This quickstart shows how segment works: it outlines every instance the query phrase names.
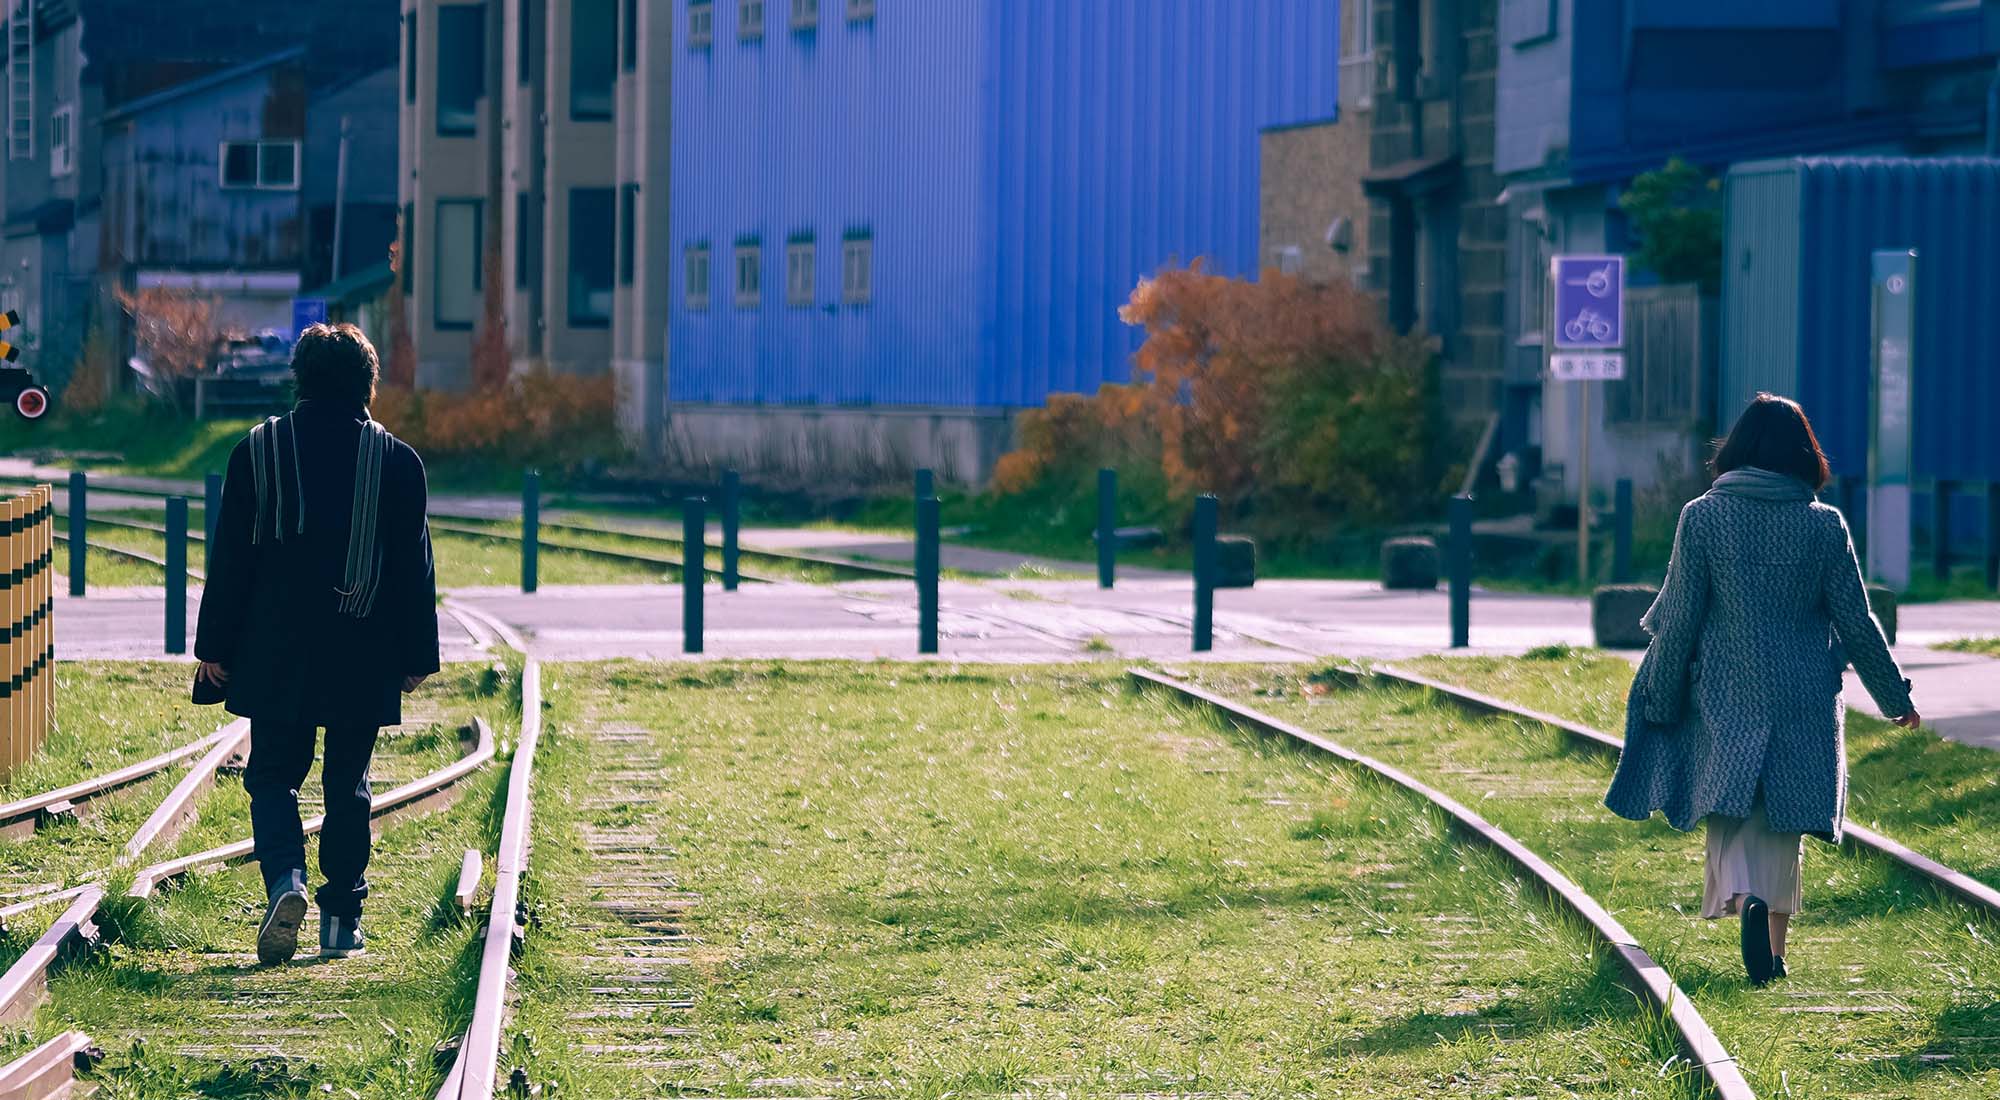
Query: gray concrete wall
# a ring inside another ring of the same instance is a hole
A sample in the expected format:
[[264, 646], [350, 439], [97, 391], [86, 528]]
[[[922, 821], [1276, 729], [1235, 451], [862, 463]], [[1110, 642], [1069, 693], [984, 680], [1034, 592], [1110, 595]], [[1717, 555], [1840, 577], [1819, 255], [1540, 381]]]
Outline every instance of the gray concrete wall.
[[859, 488], [904, 484], [916, 468], [930, 466], [942, 482], [972, 486], [983, 485], [998, 458], [1014, 445], [1013, 411], [936, 408], [832, 408], [675, 405], [663, 436], [662, 461], [669, 472], [709, 475], [729, 466], [766, 485]]

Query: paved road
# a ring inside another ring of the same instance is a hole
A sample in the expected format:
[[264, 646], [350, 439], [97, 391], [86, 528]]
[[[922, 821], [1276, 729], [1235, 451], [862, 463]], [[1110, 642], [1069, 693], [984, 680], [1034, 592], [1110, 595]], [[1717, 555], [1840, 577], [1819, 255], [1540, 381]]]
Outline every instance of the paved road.
[[[1108, 592], [1078, 581], [948, 581], [941, 585], [941, 657], [968, 661], [1035, 662], [1097, 657], [1189, 660], [1191, 601], [1186, 581], [1134, 579]], [[1215, 647], [1206, 660], [1275, 661], [1329, 658], [1394, 659], [1446, 651], [1448, 602], [1442, 592], [1386, 592], [1364, 581], [1270, 581], [1218, 594]], [[916, 659], [916, 612], [913, 586], [897, 582], [856, 582], [838, 585], [747, 585], [735, 594], [706, 589], [704, 658]], [[452, 598], [487, 611], [520, 630], [544, 659], [682, 658], [681, 597], [678, 584], [544, 588], [532, 596], [507, 588], [459, 589]], [[1927, 648], [1952, 638], [2000, 632], [2000, 605], [1976, 601], [1905, 607], [1898, 656], [1917, 685], [1918, 705], [1941, 732], [2000, 749], [2000, 661]], [[136, 658], [160, 654], [165, 595], [157, 588], [101, 591], [81, 600], [57, 598], [58, 657]], [[1587, 602], [1576, 598], [1477, 592], [1473, 602], [1472, 653], [1514, 653], [1545, 644], [1590, 645]], [[476, 659], [480, 639], [447, 614], [441, 630], [450, 659]], [[1850, 677], [1850, 701], [1864, 709], [1873, 705]]]

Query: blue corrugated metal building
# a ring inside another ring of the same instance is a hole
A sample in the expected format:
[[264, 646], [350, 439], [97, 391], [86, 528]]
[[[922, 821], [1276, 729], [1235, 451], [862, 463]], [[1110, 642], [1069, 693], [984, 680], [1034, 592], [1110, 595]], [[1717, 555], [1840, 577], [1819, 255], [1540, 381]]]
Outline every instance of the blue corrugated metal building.
[[2000, 376], [1994, 369], [2000, 329], [2000, 158], [1799, 158], [1742, 164], [1728, 174], [1720, 408], [1738, 410], [1760, 389], [1796, 396], [1808, 411], [1837, 474], [1866, 475], [1871, 403], [1870, 256], [1875, 249], [1916, 249], [1916, 276], [1914, 472], [1919, 479], [2000, 480], [2000, 436], [1993, 427], [2000, 406]]
[[1249, 15], [1239, 0], [818, 0], [677, 0], [673, 100], [672, 236], [679, 261], [670, 320], [669, 395], [682, 458], [717, 453], [717, 439], [688, 443], [689, 430], [723, 410], [740, 436], [745, 406], [957, 410], [1008, 410], [1127, 378], [1138, 335], [1116, 317], [1138, 279], [1170, 262], [1205, 257], [1213, 271], [1248, 276], [1257, 266], [1258, 130], [1333, 116], [1338, 89], [1337, 5], [1331, 0], [1260, 0]]

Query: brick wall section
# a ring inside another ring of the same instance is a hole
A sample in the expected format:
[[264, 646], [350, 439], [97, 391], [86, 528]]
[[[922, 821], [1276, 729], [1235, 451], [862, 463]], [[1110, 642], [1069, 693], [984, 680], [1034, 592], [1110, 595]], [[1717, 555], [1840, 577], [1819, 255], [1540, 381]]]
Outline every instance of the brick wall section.
[[[1448, 192], [1457, 207], [1455, 331], [1442, 334], [1444, 402], [1455, 419], [1478, 422], [1498, 407], [1503, 359], [1506, 234], [1505, 211], [1496, 201], [1501, 185], [1493, 170], [1497, 65], [1497, 0], [1464, 0], [1457, 4], [1456, 77], [1441, 87], [1419, 78], [1417, 100], [1396, 99], [1397, 4], [1419, 4], [1421, 0], [1382, 0], [1377, 4], [1375, 36], [1379, 73], [1368, 142], [1369, 166], [1377, 170], [1420, 156], [1457, 155], [1457, 172]], [[1388, 202], [1371, 203], [1369, 246], [1373, 281], [1378, 290], [1390, 286], [1391, 211]], [[1421, 5], [1426, 16], [1449, 0]], [[1417, 296], [1421, 304], [1431, 288], [1419, 286]]]
[[[1357, 268], [1366, 266], [1369, 211], [1359, 180], [1368, 163], [1368, 133], [1365, 111], [1336, 122], [1269, 130], [1260, 136], [1259, 266], [1277, 268], [1279, 249], [1296, 245], [1301, 251], [1300, 276], [1315, 283], [1354, 277]], [[1353, 223], [1353, 244], [1346, 253], [1337, 252], [1326, 244], [1325, 233], [1336, 217], [1345, 216]]]

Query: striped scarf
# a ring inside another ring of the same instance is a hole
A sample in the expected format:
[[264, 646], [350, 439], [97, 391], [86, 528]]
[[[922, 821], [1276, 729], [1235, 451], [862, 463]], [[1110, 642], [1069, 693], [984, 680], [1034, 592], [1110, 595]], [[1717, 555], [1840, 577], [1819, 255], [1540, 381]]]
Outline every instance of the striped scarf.
[[[381, 549], [377, 538], [382, 477], [391, 438], [384, 427], [371, 419], [364, 421], [357, 449], [348, 549], [342, 583], [336, 590], [339, 613], [363, 619], [372, 612], [380, 585]], [[266, 536], [282, 544], [289, 534], [303, 535], [305, 528], [304, 493], [295, 422], [289, 417], [270, 417], [250, 431], [251, 470], [257, 505], [251, 542], [261, 544]], [[288, 482], [285, 456], [290, 455]]]

